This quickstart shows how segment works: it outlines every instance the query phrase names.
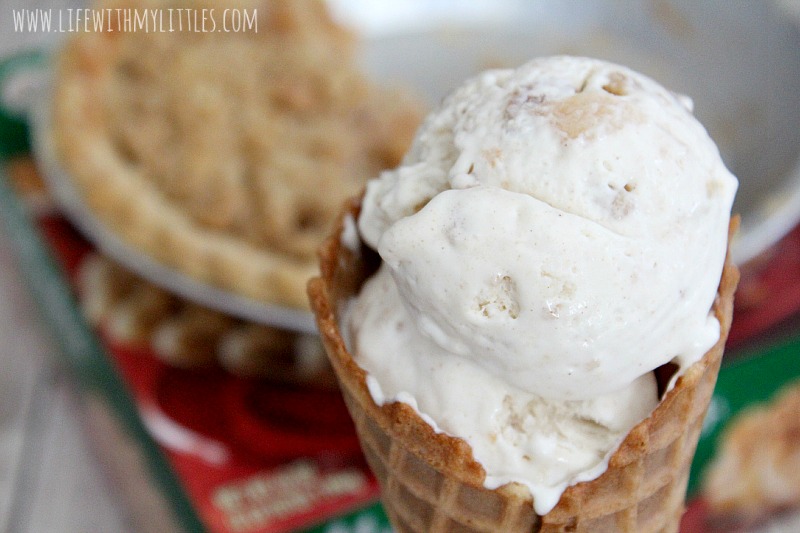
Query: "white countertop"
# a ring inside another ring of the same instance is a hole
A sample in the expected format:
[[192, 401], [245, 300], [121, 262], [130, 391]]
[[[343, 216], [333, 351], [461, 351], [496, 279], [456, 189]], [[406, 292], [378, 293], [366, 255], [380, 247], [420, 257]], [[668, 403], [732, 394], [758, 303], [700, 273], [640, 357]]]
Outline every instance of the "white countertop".
[[83, 430], [82, 411], [79, 406], [79, 393], [67, 365], [43, 324], [22, 277], [5, 228], [0, 223], [0, 531], [19, 533], [57, 532], [66, 533], [115, 531], [122, 533], [133, 530], [131, 521]]

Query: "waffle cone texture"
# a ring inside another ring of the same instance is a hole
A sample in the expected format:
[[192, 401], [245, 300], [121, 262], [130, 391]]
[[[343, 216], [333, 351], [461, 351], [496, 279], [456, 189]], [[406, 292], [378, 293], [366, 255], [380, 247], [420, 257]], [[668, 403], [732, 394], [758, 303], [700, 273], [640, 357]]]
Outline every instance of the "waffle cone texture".
[[[530, 492], [522, 485], [512, 483], [493, 490], [484, 488], [485, 469], [473, 459], [471, 447], [464, 440], [435, 432], [410, 406], [399, 402], [378, 406], [371, 397], [365, 382], [366, 374], [346, 348], [339, 326], [338, 313], [341, 303], [358, 294], [362, 284], [377, 268], [381, 259], [363, 244], [356, 252], [341, 244], [340, 237], [345, 217], [357, 218], [360, 207], [357, 199], [347, 204], [334, 232], [320, 248], [321, 276], [308, 282], [309, 296], [325, 346], [358, 433], [364, 453], [381, 486], [383, 505], [397, 533], [633, 532], [638, 533], [678, 532], [689, 473], [704, 417], [714, 388], [732, 316], [734, 293], [740, 274], [727, 255], [713, 310], [721, 325], [720, 340], [679, 378], [650, 416], [633, 428], [610, 459], [607, 471], [594, 480], [569, 486], [554, 509], [542, 517], [534, 512]], [[661, 385], [670, 378], [667, 365], [656, 372]], [[739, 224], [736, 217], [731, 222], [731, 236]]]

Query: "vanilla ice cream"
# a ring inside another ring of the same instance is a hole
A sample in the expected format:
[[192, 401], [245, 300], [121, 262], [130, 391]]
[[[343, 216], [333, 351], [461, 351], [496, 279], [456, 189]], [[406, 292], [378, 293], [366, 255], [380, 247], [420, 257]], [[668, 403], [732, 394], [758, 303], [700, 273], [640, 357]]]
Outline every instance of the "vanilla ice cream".
[[367, 371], [370, 391], [377, 404], [400, 400], [409, 404], [438, 431], [465, 439], [486, 471], [487, 488], [514, 481], [530, 487], [538, 514], [548, 513], [568, 485], [600, 476], [623, 437], [658, 404], [654, 368], [673, 361], [684, 371], [719, 340], [719, 324], [711, 312], [725, 258], [730, 211], [738, 182], [722, 163], [717, 147], [691, 112], [691, 101], [624, 67], [587, 58], [555, 57], [535, 60], [516, 70], [489, 70], [459, 87], [426, 119], [402, 165], [369, 182], [357, 226], [362, 240], [380, 253], [383, 263], [347, 310], [344, 328], [358, 363]]

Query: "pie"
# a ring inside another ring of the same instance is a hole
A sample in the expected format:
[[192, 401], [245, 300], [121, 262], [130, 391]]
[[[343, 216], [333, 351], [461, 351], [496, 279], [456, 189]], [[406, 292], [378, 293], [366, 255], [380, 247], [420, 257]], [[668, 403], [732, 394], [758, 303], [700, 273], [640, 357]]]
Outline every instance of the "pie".
[[773, 513], [800, 507], [800, 380], [788, 385], [772, 400], [749, 409], [737, 415], [722, 434], [719, 450], [704, 477], [704, 492], [712, 514], [722, 520], [751, 523], [761, 520]]
[[263, 302], [303, 309], [307, 307], [306, 282], [316, 271], [315, 250], [332, 223], [339, 206], [381, 170], [396, 165], [405, 152], [422, 115], [420, 103], [404, 89], [379, 86], [359, 69], [355, 34], [336, 23], [320, 0], [274, 0], [257, 5], [258, 30], [238, 33], [177, 31], [169, 32], [105, 31], [77, 33], [58, 54], [54, 84], [52, 131], [57, 156], [87, 206], [101, 222], [136, 249], [196, 280]]

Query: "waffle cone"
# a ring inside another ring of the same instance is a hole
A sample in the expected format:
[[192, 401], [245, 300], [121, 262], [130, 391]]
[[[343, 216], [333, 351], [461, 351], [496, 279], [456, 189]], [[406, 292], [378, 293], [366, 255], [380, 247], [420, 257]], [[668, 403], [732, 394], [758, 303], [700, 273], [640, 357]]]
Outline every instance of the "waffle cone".
[[[553, 510], [543, 516], [535, 514], [529, 490], [521, 485], [510, 483], [492, 491], [483, 487], [485, 471], [473, 458], [470, 446], [461, 439], [437, 433], [409, 406], [400, 402], [376, 406], [365, 384], [366, 374], [347, 351], [338, 323], [339, 304], [357, 294], [361, 285], [376, 269], [381, 259], [364, 245], [353, 251], [340, 242], [345, 217], [357, 218], [360, 203], [352, 201], [340, 218], [337, 228], [320, 249], [321, 276], [310, 281], [307, 289], [323, 340], [354, 422], [367, 460], [381, 486], [384, 507], [398, 533], [493, 532], [677, 532], [682, 514], [689, 471], [707, 408], [714, 388], [733, 312], [733, 295], [740, 273], [727, 256], [713, 310], [722, 326], [719, 341], [679, 378], [651, 415], [633, 428], [610, 459], [607, 471], [595, 480], [568, 487]], [[739, 219], [733, 218], [730, 234], [734, 233]]]

